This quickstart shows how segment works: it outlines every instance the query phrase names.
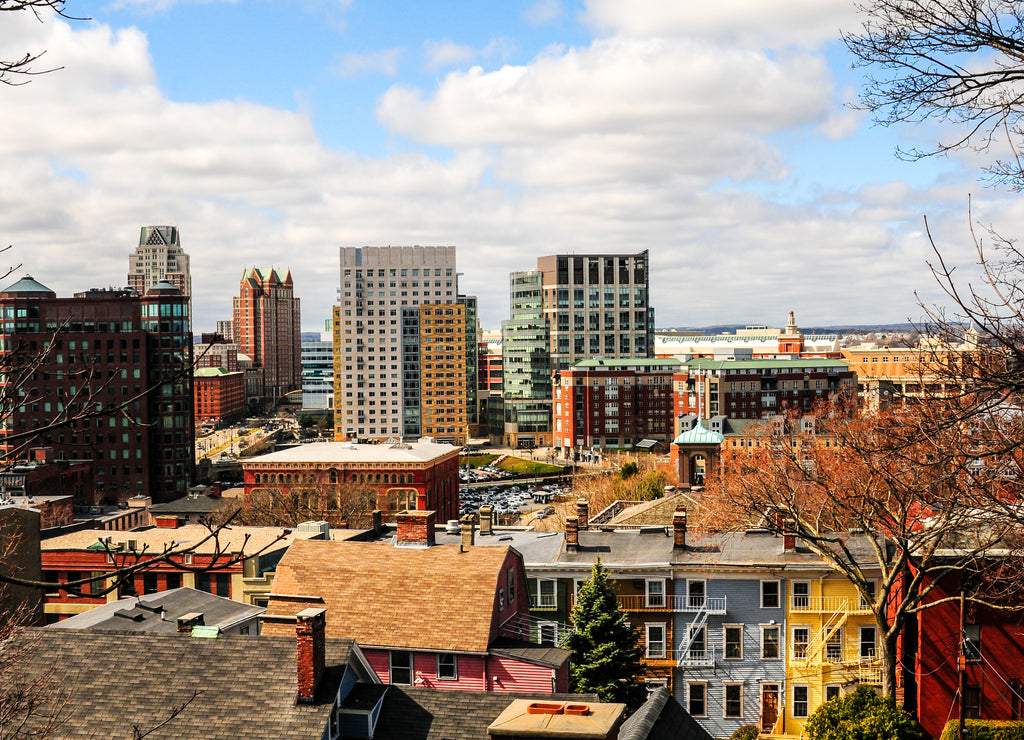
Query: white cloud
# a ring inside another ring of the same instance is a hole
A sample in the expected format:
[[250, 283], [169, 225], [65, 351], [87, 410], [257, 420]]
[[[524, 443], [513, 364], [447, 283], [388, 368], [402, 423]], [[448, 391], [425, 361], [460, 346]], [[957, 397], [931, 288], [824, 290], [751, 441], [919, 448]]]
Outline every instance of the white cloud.
[[365, 74], [381, 74], [391, 76], [397, 75], [399, 59], [403, 52], [401, 47], [389, 49], [372, 51], [365, 53], [350, 52], [341, 55], [333, 68], [334, 72], [340, 76], [347, 77]]
[[681, 36], [730, 41], [756, 46], [793, 44], [813, 45], [837, 39], [839, 30], [854, 30], [860, 27], [860, 20], [853, 0], [787, 0], [783, 2], [766, 2], [762, 0], [727, 0], [715, 3], [678, 3], [661, 0], [587, 0], [583, 20], [599, 31], [636, 37]]
[[434, 69], [472, 61], [477, 54], [472, 47], [445, 40], [446, 41], [426, 41], [424, 47], [427, 58], [427, 68]]
[[[19, 22], [0, 24], [0, 47], [11, 39], [51, 51], [51, 62], [66, 69], [13, 90], [0, 90], [0, 166], [6, 182], [0, 214], [0, 243], [12, 243], [25, 271], [64, 295], [89, 287], [123, 284], [140, 224], [177, 223], [193, 264], [197, 331], [229, 316], [232, 296], [245, 266], [291, 267], [308, 329], [320, 328], [336, 298], [340, 245], [420, 243], [458, 245], [462, 290], [480, 295], [482, 320], [490, 328], [506, 317], [508, 272], [533, 268], [537, 256], [562, 252], [651, 252], [653, 297], [659, 326], [703, 324], [721, 320], [781, 322], [792, 307], [802, 325], [844, 320], [897, 320], [914, 313], [913, 289], [929, 286], [919, 214], [927, 209], [944, 241], [964, 245], [967, 186], [953, 180], [925, 193], [900, 183], [798, 198], [786, 206], [740, 188], [750, 182], [786, 187], [792, 166], [772, 139], [781, 132], [825, 130], [843, 135], [831, 77], [824, 58], [810, 53], [786, 55], [706, 41], [617, 35], [577, 48], [553, 48], [526, 64], [452, 72], [430, 91], [395, 86], [380, 98], [378, 116], [403, 142], [403, 154], [360, 156], [325, 148], [307, 115], [239, 101], [176, 103], [161, 92], [143, 33], [130, 30]], [[1012, 233], [1024, 224], [1024, 207], [1011, 198], [990, 197], [977, 210]], [[446, 147], [444, 159], [417, 151], [419, 144]]]
[[523, 16], [528, 23], [534, 26], [539, 26], [544, 25], [558, 19], [564, 15], [564, 8], [560, 0], [539, 0], [524, 11]]

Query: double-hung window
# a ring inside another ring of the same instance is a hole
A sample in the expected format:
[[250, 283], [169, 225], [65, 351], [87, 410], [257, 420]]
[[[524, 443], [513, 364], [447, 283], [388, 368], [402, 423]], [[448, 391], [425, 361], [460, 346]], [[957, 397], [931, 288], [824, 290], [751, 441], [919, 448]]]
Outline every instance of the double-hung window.
[[391, 684], [411, 685], [413, 677], [413, 662], [412, 653], [408, 651], [390, 651], [389, 672], [389, 680]]
[[645, 626], [645, 638], [646, 648], [645, 657], [650, 658], [666, 658], [666, 628], [664, 623], [647, 623]]
[[649, 608], [661, 608], [665, 606], [665, 581], [662, 579], [648, 579], [646, 582], [646, 606]]
[[723, 628], [724, 636], [724, 659], [743, 659], [743, 629], [742, 625], [725, 625]]
[[457, 667], [457, 656], [453, 653], [438, 653], [436, 657], [436, 675], [439, 680], [457, 680], [458, 676]]

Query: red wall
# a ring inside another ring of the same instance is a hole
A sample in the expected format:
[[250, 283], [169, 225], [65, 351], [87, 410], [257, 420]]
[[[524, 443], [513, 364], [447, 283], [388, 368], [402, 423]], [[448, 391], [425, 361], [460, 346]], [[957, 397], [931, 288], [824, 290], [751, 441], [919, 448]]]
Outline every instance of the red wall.
[[[416, 685], [443, 690], [469, 690], [507, 692], [522, 692], [548, 694], [552, 692], [552, 668], [502, 657], [459, 654], [457, 660], [458, 680], [439, 680], [436, 676], [436, 654], [432, 652], [413, 652], [413, 671], [423, 682]], [[384, 685], [390, 683], [389, 668], [389, 650], [364, 647], [364, 654]], [[563, 667], [557, 691], [567, 692], [567, 667]]]
[[[1022, 701], [1014, 696], [1024, 696], [1024, 616], [1019, 612], [994, 610], [968, 605], [966, 612], [966, 623], [981, 624], [981, 661], [966, 663], [966, 686], [980, 688], [980, 717], [987, 719], [1008, 720], [1021, 718]], [[957, 667], [960, 636], [960, 611], [958, 599], [923, 610], [919, 617], [920, 635], [916, 668], [918, 719], [928, 734], [937, 738], [948, 720], [957, 718], [959, 712]], [[959, 595], [959, 582], [953, 578], [946, 578], [929, 596], [932, 602]]]

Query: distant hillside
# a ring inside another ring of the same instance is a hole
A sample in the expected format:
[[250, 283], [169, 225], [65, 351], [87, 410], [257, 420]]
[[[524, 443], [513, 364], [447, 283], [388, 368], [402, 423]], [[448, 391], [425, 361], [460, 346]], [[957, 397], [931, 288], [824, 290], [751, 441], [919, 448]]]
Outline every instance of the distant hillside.
[[[888, 332], [899, 333], [907, 333], [915, 330], [914, 324], [906, 323], [894, 323], [892, 324], [866, 325], [842, 325], [819, 327], [813, 327], [799, 326], [802, 334], [854, 334]], [[745, 329], [748, 324], [737, 324], [735, 325], [718, 325], [703, 327], [660, 327], [655, 329], [656, 333], [675, 331], [690, 333], [697, 332], [709, 335], [713, 334], [734, 333], [739, 329]]]

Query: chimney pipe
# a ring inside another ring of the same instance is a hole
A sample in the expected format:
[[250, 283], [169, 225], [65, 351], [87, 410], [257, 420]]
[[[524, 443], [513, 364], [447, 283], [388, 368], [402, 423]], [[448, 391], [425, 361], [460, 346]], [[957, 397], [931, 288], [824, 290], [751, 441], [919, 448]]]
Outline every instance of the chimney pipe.
[[577, 501], [577, 515], [579, 522], [579, 531], [588, 531], [588, 511], [589, 509], [588, 500], [584, 498], [579, 498]]
[[383, 531], [382, 512], [380, 509], [375, 509], [372, 513], [372, 528], [375, 534], [379, 534]]
[[573, 516], [566, 517], [565, 543], [567, 552], [577, 552], [579, 544], [578, 537], [578, 532], [579, 524], [578, 517]]
[[493, 533], [492, 526], [492, 517], [493, 507], [489, 505], [480, 507], [479, 511], [480, 517], [480, 536], [488, 536]]
[[673, 516], [673, 530], [674, 540], [673, 547], [676, 549], [686, 549], [687, 521], [687, 513], [685, 507], [676, 510]]
[[311, 703], [315, 701], [316, 690], [324, 672], [325, 664], [325, 619], [326, 609], [308, 608], [297, 614], [296, 630], [297, 648], [297, 702], [302, 703]]
[[474, 522], [474, 518], [472, 514], [467, 514], [461, 518], [461, 551], [466, 552], [474, 546], [474, 539], [475, 533]]

